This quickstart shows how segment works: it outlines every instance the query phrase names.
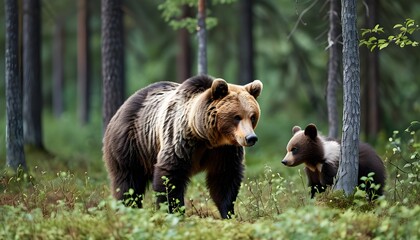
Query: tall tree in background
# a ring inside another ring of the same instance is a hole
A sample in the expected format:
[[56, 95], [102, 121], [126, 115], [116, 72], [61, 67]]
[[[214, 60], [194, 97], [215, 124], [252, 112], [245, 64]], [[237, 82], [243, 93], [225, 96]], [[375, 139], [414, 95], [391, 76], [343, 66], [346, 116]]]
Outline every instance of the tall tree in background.
[[78, 60], [78, 65], [77, 63], [78, 71], [78, 104], [79, 120], [83, 125], [89, 123], [90, 113], [90, 88], [91, 84], [90, 71], [90, 57], [89, 50], [90, 52], [89, 39], [89, 6], [87, 0], [78, 0], [78, 29], [77, 33], [78, 53], [77, 52]]
[[[380, 82], [379, 69], [379, 51], [366, 51], [366, 58], [364, 94], [363, 102], [364, 108], [364, 131], [369, 141], [375, 140], [380, 128], [380, 124], [379, 95], [379, 86]], [[379, 0], [367, 0], [368, 14], [366, 17], [366, 28], [370, 29], [374, 28], [378, 21], [377, 15], [378, 5]]]
[[23, 64], [22, 62], [23, 71], [23, 124], [25, 144], [36, 148], [42, 150], [44, 149], [43, 143], [42, 126], [42, 92], [41, 69], [41, 65], [40, 50], [41, 46], [40, 41], [40, 0], [23, 0]]
[[21, 82], [19, 76], [18, 57], [19, 53], [18, 18], [18, 1], [12, 0], [5, 0], [6, 36], [5, 63], [6, 62], [5, 70], [6, 96], [6, 159], [7, 165], [16, 170], [21, 166], [25, 171], [27, 167], [25, 159], [24, 149], [23, 132], [22, 107], [22, 99]]
[[339, 65], [341, 57], [339, 39], [341, 35], [340, 22], [340, 2], [337, 0], [330, 0], [329, 19], [328, 46], [329, 51], [328, 72], [327, 95], [326, 93], [327, 99], [328, 118], [329, 126], [329, 131], [328, 136], [332, 138], [338, 138], [338, 128], [339, 130], [337, 103], [337, 89], [339, 81], [340, 76], [339, 71]]
[[53, 84], [52, 101], [53, 113], [56, 118], [60, 117], [64, 110], [63, 94], [64, 88], [64, 62], [65, 40], [65, 35], [64, 18], [60, 16], [56, 18], [54, 29], [53, 38], [53, 59], [52, 63], [53, 67]]
[[239, 54], [239, 84], [246, 84], [252, 82], [254, 79], [254, 50], [253, 27], [253, 11], [252, 13], [253, 5], [253, 0], [243, 0], [239, 1], [240, 11], [240, 21], [239, 32], [240, 30], [239, 39], [239, 47], [240, 45]]
[[124, 35], [123, 26], [123, 13], [121, 7], [121, 0], [101, 0], [102, 42], [102, 67], [103, 89], [103, 105], [102, 109], [103, 119], [103, 130], [105, 130], [108, 123], [112, 117], [124, 101], [124, 50], [123, 33]]
[[360, 119], [360, 70], [359, 47], [357, 24], [356, 0], [342, 0], [342, 20], [343, 52], [343, 91], [344, 97], [342, 141], [341, 148], [341, 156], [337, 176], [336, 189], [341, 189], [348, 195], [352, 194], [357, 184], [358, 179], [359, 145]]
[[[177, 82], [181, 82], [191, 77], [192, 73], [192, 57], [191, 59], [192, 54], [192, 50], [190, 38], [190, 34], [186, 28], [178, 29], [177, 38], [179, 49], [177, 55]], [[181, 19], [190, 17], [191, 13], [191, 9], [187, 4], [182, 7], [182, 14]]]
[[198, 42], [198, 75], [205, 74], [207, 74], [207, 41], [206, 20], [206, 0], [198, 0], [198, 11], [197, 18], [198, 22], [197, 23], [198, 30], [197, 34]]

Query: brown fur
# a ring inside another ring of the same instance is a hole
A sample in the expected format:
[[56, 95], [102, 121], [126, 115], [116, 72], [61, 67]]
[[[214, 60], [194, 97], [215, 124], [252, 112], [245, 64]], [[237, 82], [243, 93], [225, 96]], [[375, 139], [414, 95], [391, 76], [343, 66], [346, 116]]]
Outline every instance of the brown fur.
[[[315, 125], [309, 124], [303, 132], [300, 127], [296, 126], [292, 129], [293, 136], [290, 140], [287, 146], [287, 153], [282, 162], [285, 165], [290, 167], [297, 166], [301, 164], [305, 164], [305, 170], [308, 180], [308, 184], [311, 188], [311, 197], [314, 197], [315, 193], [324, 191], [327, 186], [332, 186], [338, 169], [339, 161], [339, 157], [340, 146], [338, 140], [329, 139], [319, 136]], [[382, 194], [386, 176], [384, 164], [372, 147], [365, 143], [360, 143], [359, 148], [359, 173], [358, 171], [359, 184], [363, 183], [360, 178], [367, 175], [371, 172], [376, 173], [373, 177], [373, 183], [380, 184], [379, 190], [375, 192], [369, 189], [369, 184], [367, 187], [367, 192], [370, 199]]]
[[[201, 171], [207, 171], [207, 183], [211, 196], [224, 219], [233, 213], [233, 202], [236, 198], [243, 176], [244, 146], [252, 146], [257, 140], [254, 130], [257, 124], [260, 113], [259, 105], [256, 100], [262, 89], [262, 83], [257, 80], [244, 86], [229, 84], [223, 79], [215, 79], [205, 76], [199, 76], [187, 80], [181, 84], [169, 82], [162, 82], [153, 84], [136, 92], [124, 103], [111, 120], [106, 130], [104, 137], [103, 157], [106, 164], [111, 182], [111, 190], [116, 199], [129, 200], [125, 194], [129, 189], [133, 189], [135, 196], [139, 198], [133, 202], [138, 206], [142, 206], [141, 201], [149, 182], [153, 182], [153, 189], [157, 192], [165, 193], [166, 189], [162, 177], [168, 177], [170, 185], [176, 186], [170, 191], [169, 196], [158, 195], [157, 204], [164, 202], [169, 197], [169, 207], [171, 212], [175, 207], [184, 205], [184, 193], [191, 176]], [[179, 199], [179, 205], [174, 201]]]

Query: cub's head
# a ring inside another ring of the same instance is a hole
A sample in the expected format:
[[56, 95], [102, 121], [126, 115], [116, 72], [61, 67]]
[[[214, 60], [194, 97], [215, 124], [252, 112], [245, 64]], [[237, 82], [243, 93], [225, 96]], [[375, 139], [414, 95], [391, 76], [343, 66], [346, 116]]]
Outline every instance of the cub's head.
[[303, 130], [298, 126], [293, 127], [292, 132], [293, 136], [288, 143], [286, 149], [287, 149], [287, 153], [282, 162], [285, 165], [291, 167], [299, 165], [303, 163], [310, 167], [315, 167], [317, 163], [322, 160], [324, 156], [324, 152], [322, 142], [318, 135], [317, 129], [314, 124], [310, 124]]
[[213, 81], [208, 97], [210, 102], [207, 108], [206, 113], [206, 129], [211, 129], [209, 135], [210, 141], [213, 146], [229, 145], [246, 146], [252, 146], [257, 142], [258, 138], [254, 131], [257, 125], [260, 115], [260, 110], [259, 105], [256, 100], [262, 91], [263, 85], [261, 81], [257, 80], [243, 86], [231, 84], [222, 79], [218, 78]]

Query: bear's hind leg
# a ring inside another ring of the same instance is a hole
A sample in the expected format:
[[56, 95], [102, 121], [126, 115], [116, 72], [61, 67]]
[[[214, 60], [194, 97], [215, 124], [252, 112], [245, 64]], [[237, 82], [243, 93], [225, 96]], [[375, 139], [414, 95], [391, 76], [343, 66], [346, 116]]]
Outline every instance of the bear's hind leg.
[[149, 178], [142, 167], [138, 165], [138, 166], [130, 168], [120, 172], [112, 182], [113, 195], [117, 199], [123, 201], [124, 205], [132, 207], [137, 207], [141, 208], [144, 195], [149, 179]]

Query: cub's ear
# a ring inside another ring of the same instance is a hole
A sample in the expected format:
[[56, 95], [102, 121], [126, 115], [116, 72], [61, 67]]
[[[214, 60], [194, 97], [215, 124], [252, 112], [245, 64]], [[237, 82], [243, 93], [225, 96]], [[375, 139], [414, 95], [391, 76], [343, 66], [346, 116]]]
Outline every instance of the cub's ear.
[[302, 129], [298, 126], [294, 126], [292, 129], [292, 134], [294, 135]]
[[317, 136], [317, 129], [315, 125], [313, 124], [309, 124], [305, 129], [304, 134], [313, 140], [315, 140]]
[[222, 98], [228, 94], [228, 86], [227, 82], [223, 79], [219, 78], [215, 79], [214, 78], [211, 88], [212, 96], [214, 100]]
[[263, 88], [263, 85], [261, 81], [259, 80], [254, 80], [253, 82], [249, 83], [244, 86], [246, 90], [250, 94], [256, 99], [260, 94]]

